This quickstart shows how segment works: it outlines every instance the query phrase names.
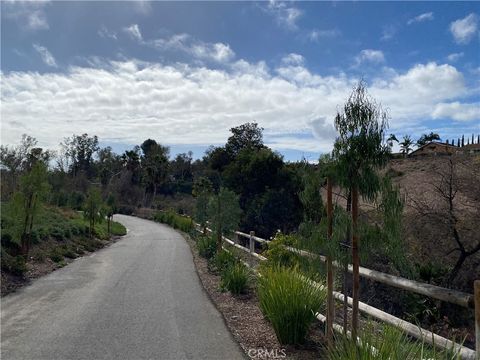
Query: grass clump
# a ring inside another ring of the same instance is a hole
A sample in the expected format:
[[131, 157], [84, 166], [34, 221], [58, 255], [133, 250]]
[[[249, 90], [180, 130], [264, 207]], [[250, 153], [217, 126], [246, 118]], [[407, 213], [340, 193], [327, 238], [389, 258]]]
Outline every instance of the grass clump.
[[57, 247], [58, 248], [55, 248], [50, 252], [49, 257], [53, 262], [58, 263], [59, 263], [64, 260], [63, 254], [61, 250]]
[[331, 360], [349, 360], [353, 359], [362, 360], [415, 360], [419, 359], [440, 360], [455, 360], [461, 358], [459, 354], [452, 350], [448, 350], [440, 351], [427, 345], [423, 342], [411, 340], [405, 332], [390, 325], [384, 324], [375, 328], [372, 324], [369, 324], [360, 335], [361, 344], [345, 336], [340, 336], [335, 339], [335, 346], [327, 350], [327, 358]]
[[261, 275], [258, 279], [258, 292], [261, 310], [269, 321], [270, 321], [281, 344], [300, 344], [304, 343], [309, 327], [316, 318], [315, 314], [323, 308], [326, 300], [326, 292], [321, 285], [305, 281], [305, 278], [297, 268], [291, 268], [276, 266], [262, 269]]
[[212, 237], [200, 235], [197, 241], [197, 248], [200, 256], [204, 257], [208, 260], [214, 257], [216, 253], [216, 242], [214, 238]]
[[234, 255], [231, 252], [223, 250], [214, 255], [210, 260], [208, 264], [209, 270], [213, 272], [216, 272], [221, 273], [226, 270], [230, 267], [234, 265], [238, 261]]
[[221, 285], [221, 289], [227, 290], [231, 292], [232, 294], [237, 295], [246, 293], [248, 288], [248, 284], [250, 277], [250, 271], [245, 265], [238, 261], [236, 261], [233, 265], [229, 265], [223, 270], [221, 275], [222, 277]]
[[187, 217], [177, 214], [171, 210], [166, 211], [161, 211], [157, 212], [154, 216], [155, 221], [167, 224], [175, 228], [185, 232], [190, 232], [193, 228], [193, 223], [191, 219]]

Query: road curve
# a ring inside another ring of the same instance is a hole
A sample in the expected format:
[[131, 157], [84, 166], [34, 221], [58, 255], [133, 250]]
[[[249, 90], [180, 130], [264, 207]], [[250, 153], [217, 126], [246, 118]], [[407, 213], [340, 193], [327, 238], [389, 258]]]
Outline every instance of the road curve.
[[163, 359], [245, 359], [242, 352], [229, 333], [220, 314], [211, 303], [201, 285], [195, 271], [189, 247], [181, 236], [169, 227], [149, 221], [127, 216], [119, 215], [115, 219], [125, 225], [129, 231], [125, 237], [109, 247], [77, 260], [65, 267], [37, 280], [17, 293], [8, 295], [1, 300], [1, 359]]

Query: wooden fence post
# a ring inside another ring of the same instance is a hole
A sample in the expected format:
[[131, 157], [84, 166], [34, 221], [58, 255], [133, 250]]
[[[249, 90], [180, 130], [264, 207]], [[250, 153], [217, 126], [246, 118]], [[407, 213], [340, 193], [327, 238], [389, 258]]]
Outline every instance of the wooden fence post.
[[[326, 330], [327, 342], [330, 349], [333, 345], [333, 334], [334, 310], [333, 285], [333, 273], [332, 254], [328, 254], [327, 261], [327, 307], [326, 326]], [[328, 222], [327, 238], [329, 242], [332, 241], [333, 227], [333, 215], [332, 192], [332, 182], [329, 176], [327, 179], [327, 224]]]
[[255, 232], [254, 231], [250, 231], [249, 246], [251, 254], [252, 253], [256, 252], [255, 251], [255, 243], [253, 237], [255, 236]]
[[476, 360], [480, 360], [480, 280], [475, 280], [474, 283], [474, 290], [475, 312], [475, 330], [476, 350]]

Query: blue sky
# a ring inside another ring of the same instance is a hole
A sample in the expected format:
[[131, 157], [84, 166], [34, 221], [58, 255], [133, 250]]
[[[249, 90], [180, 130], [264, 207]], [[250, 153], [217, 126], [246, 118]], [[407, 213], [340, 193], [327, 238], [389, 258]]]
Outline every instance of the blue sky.
[[331, 150], [335, 136], [333, 119], [338, 107], [344, 103], [355, 83], [362, 77], [366, 80], [371, 94], [390, 114], [390, 131], [399, 137], [408, 134], [415, 138], [425, 132], [436, 131], [445, 139], [480, 132], [480, 6], [478, 2], [107, 2], [6, 1], [1, 3], [2, 144], [16, 144], [23, 133], [35, 136], [43, 147], [56, 148], [63, 137], [81, 133], [98, 134], [102, 144], [121, 151], [150, 138], [171, 146], [173, 154], [191, 149], [198, 158], [207, 146], [225, 144], [229, 128], [254, 120], [265, 129], [265, 142], [291, 161], [305, 157], [315, 161], [320, 154]]

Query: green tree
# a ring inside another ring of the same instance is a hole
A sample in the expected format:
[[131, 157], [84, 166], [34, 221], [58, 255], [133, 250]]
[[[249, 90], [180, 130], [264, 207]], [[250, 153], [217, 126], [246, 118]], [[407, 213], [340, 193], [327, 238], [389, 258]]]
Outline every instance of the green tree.
[[20, 187], [18, 192], [14, 193], [13, 198], [13, 211], [14, 229], [15, 237], [20, 240], [20, 246], [22, 255], [27, 257], [30, 249], [32, 231], [35, 219], [42, 206], [42, 202], [45, 195], [48, 191], [49, 187], [47, 180], [47, 167], [45, 163], [39, 161], [32, 165], [31, 169], [20, 178]]
[[65, 138], [63, 143], [60, 144], [65, 155], [68, 160], [71, 173], [75, 177], [82, 171], [88, 179], [92, 178], [95, 174], [94, 163], [94, 156], [99, 149], [97, 136], [90, 136], [86, 133], [81, 135], [74, 135], [70, 138]]
[[112, 194], [110, 194], [107, 199], [106, 204], [105, 210], [107, 219], [107, 231], [109, 236], [111, 233], [111, 225], [113, 220], [113, 216], [117, 211], [117, 204], [115, 196]]
[[101, 195], [100, 190], [95, 187], [91, 187], [88, 192], [84, 207], [84, 214], [85, 218], [89, 221], [89, 234], [91, 238], [93, 238], [95, 229], [95, 224], [100, 223], [104, 220], [105, 214], [105, 209]]
[[335, 126], [339, 134], [334, 144], [333, 157], [336, 162], [338, 179], [340, 184], [352, 193], [352, 252], [353, 274], [353, 300], [352, 335], [355, 339], [357, 334], [359, 311], [358, 305], [359, 301], [359, 242], [358, 213], [359, 193], [366, 200], [373, 201], [380, 186], [380, 181], [376, 173], [377, 170], [385, 165], [391, 150], [384, 141], [384, 137], [387, 126], [387, 113], [368, 94], [364, 83], [360, 82], [353, 91], [350, 97], [344, 106], [342, 112], [337, 114], [335, 118]]
[[403, 138], [402, 142], [399, 143], [401, 149], [401, 153], [406, 157], [412, 149], [412, 147], [414, 143], [410, 135], [405, 135]]
[[238, 196], [232, 191], [221, 187], [219, 192], [210, 198], [208, 206], [208, 216], [212, 225], [212, 229], [215, 233], [217, 244], [217, 252], [221, 251], [222, 245], [222, 236], [226, 235], [235, 230], [239, 223], [241, 211], [238, 201]]
[[141, 148], [143, 152], [143, 156], [141, 160], [146, 186], [145, 192], [150, 189], [152, 193], [152, 200], [155, 200], [159, 186], [164, 182], [167, 176], [169, 151], [169, 148], [158, 144], [155, 140], [147, 139], [142, 143]]
[[229, 138], [225, 146], [226, 151], [233, 156], [237, 155], [240, 151], [247, 148], [252, 149], [259, 149], [264, 147], [263, 142], [263, 128], [259, 127], [257, 123], [246, 123], [236, 127], [230, 129], [232, 134]]
[[387, 139], [387, 143], [390, 148], [393, 148], [393, 142], [399, 143], [399, 141], [395, 135], [394, 134], [390, 134], [388, 138]]
[[196, 179], [193, 186], [192, 195], [196, 198], [195, 211], [195, 218], [198, 223], [202, 226], [204, 234], [206, 234], [206, 225], [208, 218], [208, 205], [210, 197], [213, 191], [213, 186], [211, 182], [207, 177], [201, 177]]
[[417, 141], [417, 146], [422, 146], [432, 141], [439, 141], [441, 140], [440, 136], [436, 133], [430, 132], [430, 134], [423, 134]]

